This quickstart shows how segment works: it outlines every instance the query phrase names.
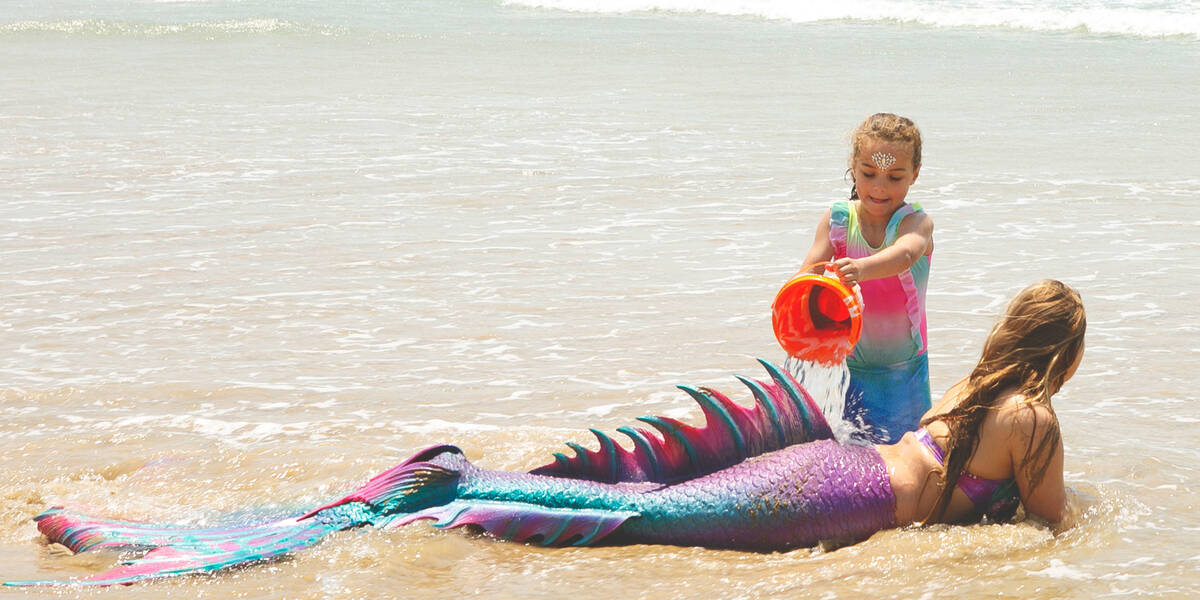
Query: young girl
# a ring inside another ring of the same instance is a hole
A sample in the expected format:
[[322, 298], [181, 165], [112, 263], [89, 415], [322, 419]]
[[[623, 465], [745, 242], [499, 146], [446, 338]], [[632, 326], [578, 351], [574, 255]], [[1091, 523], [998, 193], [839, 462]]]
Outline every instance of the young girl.
[[862, 334], [847, 363], [852, 374], [844, 412], [847, 419], [860, 421], [872, 442], [889, 442], [914, 429], [931, 404], [927, 358], [925, 296], [933, 243], [933, 221], [918, 205], [904, 201], [921, 168], [921, 133], [910, 119], [883, 112], [867, 118], [853, 134], [849, 172], [853, 182], [850, 199], [835, 202], [818, 223], [815, 239], [802, 264], [809, 265], [830, 261], [844, 283], [860, 285], [864, 307]]

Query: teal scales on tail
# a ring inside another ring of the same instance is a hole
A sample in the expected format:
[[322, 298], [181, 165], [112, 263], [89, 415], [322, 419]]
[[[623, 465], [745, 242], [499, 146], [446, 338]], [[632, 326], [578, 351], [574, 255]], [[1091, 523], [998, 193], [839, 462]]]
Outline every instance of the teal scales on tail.
[[35, 517], [40, 532], [77, 553], [100, 548], [146, 549], [147, 553], [103, 573], [76, 580], [9, 582], [5, 585], [112, 585], [191, 573], [207, 572], [277, 558], [315, 543], [331, 532], [363, 526], [390, 528], [429, 518], [437, 528], [475, 527], [498, 539], [551, 546], [605, 543], [655, 543], [771, 551], [814, 545], [823, 539], [856, 540], [894, 524], [894, 500], [881, 457], [871, 447], [838, 444], [811, 396], [788, 374], [769, 362], [760, 361], [771, 376], [770, 383], [738, 377], [753, 393], [756, 406], [746, 409], [711, 389], [680, 387], [699, 402], [707, 422], [699, 428], [665, 417], [642, 417], [653, 430], [627, 427], [618, 430], [634, 442], [630, 451], [602, 432], [591, 430], [600, 442], [598, 451], [571, 444], [573, 456], [558, 454], [555, 461], [528, 473], [486, 470], [472, 465], [454, 445], [434, 445], [375, 477], [349, 495], [295, 517], [229, 527], [197, 529], [97, 519], [55, 507]]

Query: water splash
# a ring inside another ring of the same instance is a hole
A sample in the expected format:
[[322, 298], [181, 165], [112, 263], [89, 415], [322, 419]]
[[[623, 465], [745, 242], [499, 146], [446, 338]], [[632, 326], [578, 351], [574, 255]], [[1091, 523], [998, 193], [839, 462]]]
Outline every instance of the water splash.
[[784, 364], [785, 368], [810, 394], [826, 418], [835, 436], [839, 441], [846, 442], [861, 439], [863, 435], [863, 425], [845, 418], [845, 401], [850, 382], [850, 374], [848, 366], [843, 362], [831, 366], [819, 363], [788, 357]]

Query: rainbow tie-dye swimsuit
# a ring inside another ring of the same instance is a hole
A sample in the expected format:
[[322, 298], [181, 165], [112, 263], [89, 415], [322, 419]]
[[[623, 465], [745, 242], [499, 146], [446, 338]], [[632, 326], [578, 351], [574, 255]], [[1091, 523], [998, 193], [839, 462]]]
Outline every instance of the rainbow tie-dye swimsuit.
[[[921, 416], [930, 408], [931, 399], [928, 370], [925, 300], [931, 256], [923, 255], [907, 271], [895, 276], [860, 283], [864, 307], [862, 334], [847, 362], [851, 373], [851, 383], [846, 397], [845, 417], [853, 421], [860, 420], [872, 442], [883, 443], [898, 440], [903, 433], [917, 429]], [[887, 226], [883, 246], [871, 247], [862, 234], [853, 203], [845, 200], [833, 203], [830, 215], [830, 237], [834, 250], [834, 258], [866, 258], [893, 244], [897, 238], [899, 225], [904, 217], [922, 210], [918, 204], [903, 204], [892, 216]]]

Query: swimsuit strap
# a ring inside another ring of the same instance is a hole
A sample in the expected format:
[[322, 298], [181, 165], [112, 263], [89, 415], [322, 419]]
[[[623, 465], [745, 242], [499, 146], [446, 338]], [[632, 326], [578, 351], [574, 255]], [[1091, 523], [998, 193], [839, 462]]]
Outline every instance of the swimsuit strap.
[[834, 250], [833, 260], [847, 256], [847, 240], [849, 232], [850, 212], [853, 204], [847, 200], [841, 200], [833, 203], [830, 209], [830, 240]]
[[884, 248], [894, 243], [898, 235], [898, 229], [901, 222], [904, 218], [914, 213], [923, 211], [922, 207], [916, 203], [904, 203], [893, 213], [885, 230], [885, 235]]
[[929, 450], [937, 462], [944, 465], [945, 459], [945, 455], [944, 451], [936, 442], [926, 428], [920, 426], [914, 433], [915, 437]]
[[[989, 512], [989, 508], [993, 501], [993, 495], [1004, 486], [1013, 480], [1001, 480], [980, 478], [964, 469], [959, 476], [956, 487], [962, 491], [972, 502], [980, 513]], [[945, 465], [945, 452], [935, 441], [926, 428], [922, 427], [913, 432], [916, 437], [931, 453], [940, 464]]]
[[[905, 294], [905, 307], [909, 318], [910, 334], [913, 341], [918, 348], [918, 353], [923, 353], [927, 350], [925, 337], [922, 333], [921, 326], [924, 311], [920, 300], [921, 296], [913, 272], [913, 268], [909, 268], [896, 275]], [[893, 215], [887, 227], [885, 235], [885, 246], [889, 246], [895, 242], [898, 235], [898, 229], [902, 220], [909, 215], [924, 211], [918, 203], [905, 203]], [[930, 257], [923, 257], [928, 261]]]

